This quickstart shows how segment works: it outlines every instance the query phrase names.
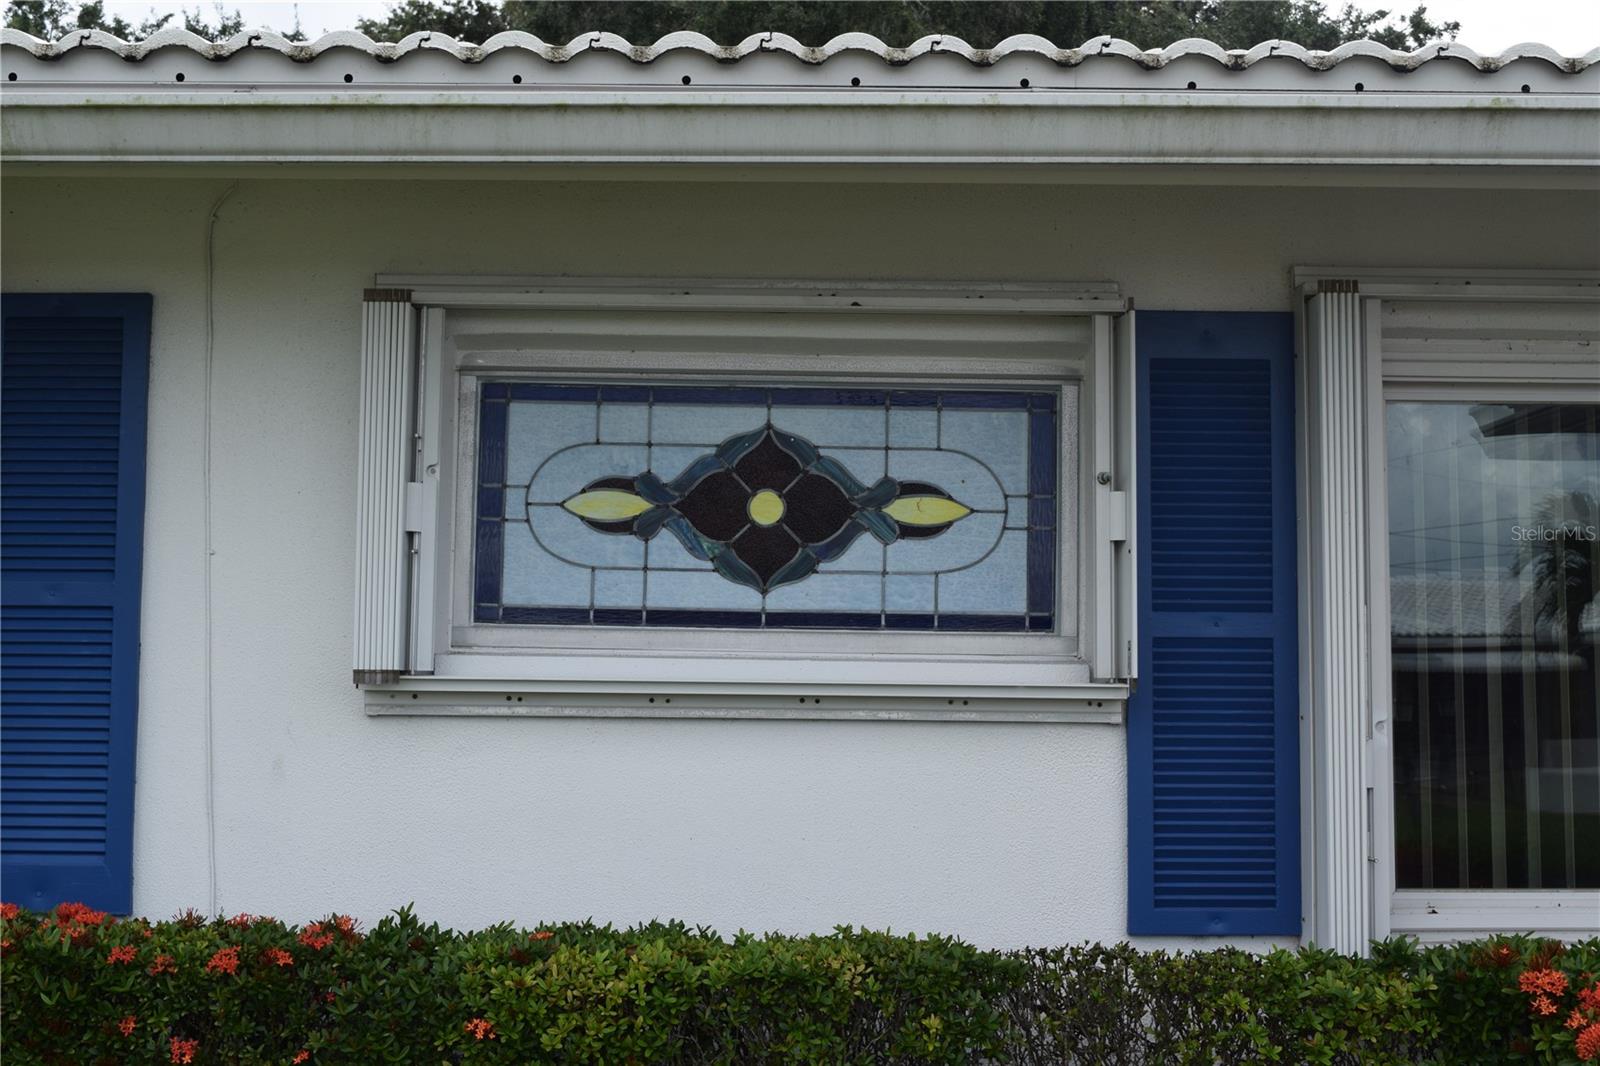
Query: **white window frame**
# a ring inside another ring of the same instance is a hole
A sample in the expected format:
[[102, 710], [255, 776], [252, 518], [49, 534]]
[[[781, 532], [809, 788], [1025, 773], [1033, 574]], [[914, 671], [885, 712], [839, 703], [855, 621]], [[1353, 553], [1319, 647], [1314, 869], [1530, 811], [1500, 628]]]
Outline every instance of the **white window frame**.
[[[392, 490], [368, 482], [388, 478], [393, 467], [372, 459], [406, 449], [407, 480], [398, 505], [409, 563], [399, 589], [379, 575], [358, 582], [356, 676], [373, 714], [493, 714], [611, 717], [779, 717], [1120, 723], [1133, 665], [1132, 316], [1112, 285], [877, 285], [860, 283], [595, 280], [378, 276], [379, 296], [405, 294], [405, 311], [389, 307], [390, 324], [369, 311], [364, 349], [362, 442], [363, 558], [392, 559], [394, 551], [372, 551], [372, 512], [395, 513]], [[652, 334], [677, 325], [683, 311], [739, 323], [778, 323], [803, 313], [850, 328], [893, 332], [895, 317], [935, 315], [980, 331], [1039, 316], [1080, 319], [1089, 339], [1078, 376], [1065, 374], [1055, 357], [1013, 360], [950, 357], [916, 362], [917, 381], [970, 386], [984, 382], [1062, 388], [1077, 395], [1077, 434], [1063, 441], [1064, 509], [1075, 511], [1075, 557], [1057, 567], [1076, 625], [1075, 644], [1059, 634], [961, 635], [655, 630], [474, 626], [466, 612], [471, 566], [472, 486], [456, 474], [475, 461], [476, 377], [726, 380], [733, 374], [767, 375], [766, 380], [908, 382], [906, 359], [781, 359], [711, 350], [651, 351]], [[562, 350], [559, 343], [511, 352], [455, 352], [450, 327], [476, 314], [509, 312], [577, 314], [608, 339], [600, 353]], [[396, 646], [390, 614], [403, 615], [401, 654], [371, 652]], [[393, 381], [398, 362], [415, 367], [411, 386]], [[406, 416], [381, 417], [382, 391]]]
[[1600, 890], [1398, 890], [1394, 863], [1386, 433], [1386, 404], [1392, 400], [1456, 400], [1488, 394], [1509, 399], [1546, 400], [1600, 395], [1592, 357], [1531, 361], [1487, 338], [1459, 360], [1384, 361], [1382, 318], [1387, 308], [1409, 301], [1468, 303], [1488, 317], [1499, 307], [1529, 302], [1591, 303], [1600, 315], [1600, 276], [1550, 271], [1466, 271], [1446, 274], [1426, 269], [1371, 271], [1347, 268], [1301, 268], [1296, 271], [1299, 361], [1300, 567], [1302, 613], [1302, 803], [1307, 939], [1337, 950], [1364, 953], [1369, 940], [1403, 933], [1434, 941], [1524, 930], [1568, 939], [1600, 933]]
[[[472, 553], [454, 550], [447, 585], [451, 593], [448, 628], [435, 639], [440, 651], [420, 650], [413, 658], [413, 669], [435, 654], [437, 672], [478, 672], [492, 668], [531, 676], [542, 671], [541, 659], [579, 654], [617, 660], [603, 666], [607, 672], [648, 675], [650, 671], [637, 657], [715, 655], [719, 664], [748, 660], [755, 676], [783, 675], [782, 661], [822, 658], [835, 662], [872, 661], [874, 674], [881, 675], [886, 664], [907, 664], [914, 670], [938, 669], [943, 662], [983, 663], [989, 659], [1026, 672], [1038, 664], [1082, 661], [1078, 631], [1079, 597], [1077, 516], [1073, 508], [1061, 520], [1056, 598], [1071, 633], [957, 634], [917, 631], [722, 630], [705, 628], [506, 625], [472, 622]], [[487, 381], [638, 383], [644, 378], [592, 366], [584, 356], [552, 352], [520, 352], [511, 357], [493, 356], [488, 362], [473, 353], [457, 361], [455, 395], [442, 397], [448, 412], [442, 427], [447, 438], [475, 441], [480, 385]], [[1060, 448], [1063, 472], [1078, 470], [1078, 438], [1067, 429], [1076, 425], [1081, 389], [1076, 381], [1021, 374], [1005, 384], [1057, 393], [1064, 414]], [[468, 477], [477, 455], [458, 449], [453, 504], [453, 544], [470, 544], [474, 525], [474, 478]], [[650, 370], [652, 383], [716, 385], [729, 383], [728, 370], [718, 368], [718, 359], [677, 356], [674, 371]], [[916, 380], [919, 387], [973, 388], [987, 384], [981, 363], [962, 361], [938, 376]], [[852, 381], [884, 387], [906, 387], [883, 360], [854, 359]], [[838, 385], [840, 379], [785, 375], [784, 384]], [[657, 352], [630, 352], [628, 356], [654, 369], [663, 361]]]

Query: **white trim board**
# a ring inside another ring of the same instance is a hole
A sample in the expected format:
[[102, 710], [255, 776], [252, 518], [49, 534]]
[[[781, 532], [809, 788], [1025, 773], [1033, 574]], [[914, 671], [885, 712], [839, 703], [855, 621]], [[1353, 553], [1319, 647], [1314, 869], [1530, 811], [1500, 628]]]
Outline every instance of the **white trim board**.
[[[895, 163], [864, 164], [768, 163], [729, 167], [714, 163], [635, 163], [631, 165], [503, 162], [470, 165], [437, 160], [406, 163], [382, 162], [320, 163], [313, 172], [269, 162], [152, 162], [137, 166], [141, 178], [277, 179], [310, 178], [328, 181], [456, 181], [686, 183], [795, 184], [808, 183], [1110, 186], [1197, 186], [1317, 189], [1332, 188], [1525, 189], [1594, 191], [1600, 188], [1600, 170], [1591, 166], [1549, 166], [1538, 169], [1471, 165], [1400, 167], [1378, 164], [1187, 164], [1156, 162], [1093, 165], [1066, 163], [1007, 166], [953, 162], [907, 166]], [[92, 161], [6, 162], [8, 174], [50, 178], [106, 176], [106, 165]]]
[[1399, 890], [1392, 895], [1391, 932], [1412, 935], [1425, 942], [1471, 938], [1489, 931], [1547, 936], [1570, 941], [1600, 935], [1600, 890], [1554, 890], [1532, 891], [1494, 890]]
[[932, 686], [839, 684], [571, 683], [452, 677], [427, 678], [411, 677], [393, 685], [371, 686], [363, 690], [367, 714], [405, 716], [422, 715], [544, 717], [791, 719], [1122, 725], [1127, 691], [1126, 685], [1078, 685], [1031, 689], [990, 685], [970, 685], [925, 691]]
[[1128, 304], [1115, 282], [866, 282], [836, 279], [656, 278], [621, 277], [586, 279], [538, 275], [449, 275], [381, 273], [375, 276], [375, 286], [412, 289], [412, 302], [451, 308], [520, 307], [549, 310], [615, 310], [783, 311], [804, 310], [862, 314], [891, 313], [946, 313], [968, 315], [1070, 315], [1126, 311]]
[[1461, 269], [1443, 272], [1432, 268], [1383, 268], [1378, 270], [1335, 266], [1303, 266], [1292, 269], [1293, 284], [1306, 296], [1314, 295], [1319, 283], [1332, 281], [1353, 282], [1362, 295], [1394, 299], [1422, 298], [1431, 300], [1498, 301], [1534, 300], [1543, 301], [1600, 301], [1600, 273], [1582, 271]]
[[9, 166], [28, 164], [382, 164], [671, 166], [893, 165], [912, 178], [917, 167], [958, 165], [991, 168], [1141, 164], [1225, 166], [1374, 166], [1397, 170], [1461, 167], [1505, 172], [1512, 184], [1552, 168], [1600, 168], [1600, 142], [1592, 135], [1600, 97], [1594, 94], [1305, 92], [1199, 93], [1079, 90], [1008, 95], [967, 90], [864, 93], [844, 91], [550, 90], [536, 94], [460, 91], [380, 91], [355, 94], [342, 90], [159, 91], [61, 86], [3, 92], [8, 128], [3, 161]]

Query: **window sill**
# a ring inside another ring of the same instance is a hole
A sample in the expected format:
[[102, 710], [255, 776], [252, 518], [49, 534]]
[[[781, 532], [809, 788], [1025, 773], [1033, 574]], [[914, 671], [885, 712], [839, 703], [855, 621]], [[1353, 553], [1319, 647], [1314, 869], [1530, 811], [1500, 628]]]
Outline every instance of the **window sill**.
[[1409, 890], [1395, 890], [1391, 900], [1391, 933], [1413, 935], [1425, 942], [1462, 939], [1497, 933], [1529, 933], [1569, 940], [1591, 937], [1600, 932], [1600, 891], [1590, 889], [1516, 890]]
[[364, 687], [366, 713], [373, 716], [492, 716], [582, 718], [666, 718], [989, 722], [1030, 723], [1122, 724], [1128, 688], [1125, 684], [1021, 685], [970, 684], [929, 686], [844, 683], [790, 683], [546, 681], [412, 675], [391, 684]]

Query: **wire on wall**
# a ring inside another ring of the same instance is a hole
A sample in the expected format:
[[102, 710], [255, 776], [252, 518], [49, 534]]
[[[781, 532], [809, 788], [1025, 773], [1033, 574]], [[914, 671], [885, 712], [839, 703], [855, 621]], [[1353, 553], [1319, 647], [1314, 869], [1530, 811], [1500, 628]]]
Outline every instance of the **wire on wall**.
[[207, 219], [204, 254], [205, 281], [203, 434], [202, 457], [204, 568], [203, 574], [204, 680], [203, 692], [205, 787], [209, 905], [209, 914], [220, 914], [218, 879], [215, 790], [213, 668], [213, 483], [212, 470], [214, 341], [215, 337], [215, 235], [220, 210], [237, 189], [238, 182], [229, 185], [211, 206]]

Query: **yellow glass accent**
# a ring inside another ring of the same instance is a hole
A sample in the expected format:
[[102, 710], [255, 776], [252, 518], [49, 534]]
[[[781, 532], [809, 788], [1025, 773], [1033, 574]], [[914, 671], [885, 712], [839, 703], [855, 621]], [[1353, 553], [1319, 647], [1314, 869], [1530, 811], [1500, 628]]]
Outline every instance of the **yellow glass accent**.
[[953, 499], [933, 496], [904, 496], [896, 499], [883, 508], [883, 512], [900, 523], [915, 526], [926, 526], [952, 523], [972, 513], [971, 509]]
[[564, 501], [562, 505], [568, 511], [581, 517], [601, 521], [622, 521], [633, 518], [649, 510], [652, 505], [641, 497], [633, 493], [617, 489], [597, 489], [580, 493]]
[[756, 524], [764, 527], [773, 525], [781, 519], [785, 511], [785, 502], [779, 494], [771, 490], [764, 489], [756, 493], [750, 498], [747, 508], [749, 516]]

